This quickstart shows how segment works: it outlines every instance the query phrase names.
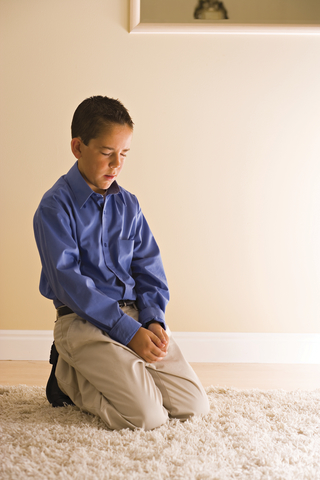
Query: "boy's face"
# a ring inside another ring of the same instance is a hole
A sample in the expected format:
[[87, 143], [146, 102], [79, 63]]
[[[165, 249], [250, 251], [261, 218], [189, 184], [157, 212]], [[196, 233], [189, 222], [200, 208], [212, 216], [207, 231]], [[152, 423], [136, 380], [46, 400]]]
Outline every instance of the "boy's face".
[[78, 160], [78, 168], [83, 177], [93, 191], [102, 194], [108, 189], [121, 172], [127, 152], [129, 151], [133, 132], [131, 128], [127, 125], [112, 124], [98, 137], [89, 141], [88, 145], [85, 145], [79, 137], [72, 139], [71, 144], [72, 152]]

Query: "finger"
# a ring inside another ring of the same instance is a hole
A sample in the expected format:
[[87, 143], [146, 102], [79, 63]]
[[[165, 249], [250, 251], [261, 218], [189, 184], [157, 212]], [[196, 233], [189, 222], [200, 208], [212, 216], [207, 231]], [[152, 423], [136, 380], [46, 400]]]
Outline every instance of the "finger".
[[168, 337], [164, 329], [159, 325], [157, 325], [157, 330], [152, 330], [152, 331], [160, 340], [162, 345], [161, 348], [168, 343]]
[[167, 350], [169, 346], [169, 341], [164, 337], [163, 336], [161, 350], [163, 351], [167, 351]]
[[150, 333], [150, 338], [152, 341], [159, 349], [163, 346], [162, 343], [161, 339], [155, 334], [153, 332], [149, 331]]
[[144, 356], [143, 354], [142, 357], [146, 362], [151, 363], [155, 362], [160, 361], [166, 356], [166, 352], [163, 352], [159, 349], [153, 349], [155, 350], [151, 350], [144, 352]]
[[163, 329], [162, 331], [165, 343], [168, 344], [169, 342], [169, 337], [166, 331]]
[[157, 348], [154, 344], [154, 347], [150, 349], [150, 353], [155, 356], [158, 357], [164, 357], [166, 354], [166, 352], [161, 349]]
[[153, 344], [147, 354], [149, 361], [158, 361], [163, 359], [167, 354], [167, 352], [161, 349], [160, 349]]
[[162, 348], [161, 347], [161, 351], [166, 352], [167, 353], [169, 345], [168, 344], [164, 344]]
[[150, 352], [148, 356], [146, 357], [146, 361], [149, 363], [153, 363], [158, 362], [164, 359], [164, 357], [168, 354], [165, 352], [161, 352], [161, 356], [158, 356]]

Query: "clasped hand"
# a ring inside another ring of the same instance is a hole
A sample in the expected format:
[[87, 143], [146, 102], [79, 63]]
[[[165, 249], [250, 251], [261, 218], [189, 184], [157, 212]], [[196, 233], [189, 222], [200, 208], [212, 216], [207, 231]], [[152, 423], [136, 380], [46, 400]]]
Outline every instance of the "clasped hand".
[[144, 360], [149, 363], [153, 363], [162, 360], [167, 354], [169, 343], [169, 338], [166, 332], [159, 323], [153, 323], [149, 325], [148, 329], [141, 327], [134, 336], [128, 344], [128, 347], [132, 349], [136, 353]]

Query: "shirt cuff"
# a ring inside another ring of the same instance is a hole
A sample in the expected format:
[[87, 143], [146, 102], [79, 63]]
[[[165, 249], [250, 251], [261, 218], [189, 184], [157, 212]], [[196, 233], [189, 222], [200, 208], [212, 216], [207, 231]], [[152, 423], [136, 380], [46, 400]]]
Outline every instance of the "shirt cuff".
[[146, 307], [146, 308], [140, 311], [139, 314], [139, 320], [143, 327], [146, 327], [146, 324], [153, 320], [161, 324], [162, 328], [166, 329], [165, 317], [164, 313], [160, 308], [154, 307]]
[[114, 340], [124, 345], [126, 345], [130, 342], [133, 337], [137, 332], [141, 326], [141, 323], [137, 321], [127, 314], [123, 314], [118, 321], [108, 333], [109, 336]]

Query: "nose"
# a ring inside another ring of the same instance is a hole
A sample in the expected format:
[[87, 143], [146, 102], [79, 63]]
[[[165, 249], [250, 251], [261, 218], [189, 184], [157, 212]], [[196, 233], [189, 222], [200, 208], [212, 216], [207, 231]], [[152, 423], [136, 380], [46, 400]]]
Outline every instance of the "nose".
[[114, 168], [118, 168], [121, 164], [121, 158], [120, 154], [114, 153], [110, 159], [109, 166], [110, 167]]

